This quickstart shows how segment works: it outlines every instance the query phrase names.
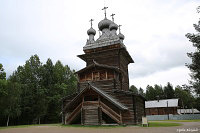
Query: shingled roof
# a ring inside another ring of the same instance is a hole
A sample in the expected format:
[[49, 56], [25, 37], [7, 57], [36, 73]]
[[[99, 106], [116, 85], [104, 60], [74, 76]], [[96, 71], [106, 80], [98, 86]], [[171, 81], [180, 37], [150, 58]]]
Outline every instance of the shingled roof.
[[64, 110], [72, 104], [73, 104], [73, 102], [77, 100], [81, 95], [82, 94], [89, 89], [92, 89], [93, 90], [100, 95], [106, 99], [117, 107], [122, 110], [128, 110], [128, 108], [123, 105], [116, 100], [117, 99], [111, 98], [113, 97], [107, 94], [102, 90], [97, 87], [96, 87], [89, 82], [88, 81], [88, 86], [81, 91], [78, 95], [73, 98], [71, 102], [67, 104], [64, 108]]
[[104, 64], [100, 64], [93, 60], [93, 63], [90, 65], [76, 72], [77, 73], [81, 73], [87, 70], [96, 66], [99, 67], [111, 69], [115, 70], [115, 71], [124, 73], [120, 68], [113, 66], [106, 65]]
[[145, 108], [151, 108], [166, 107], [178, 107], [178, 99], [164, 99], [162, 100], [157, 100], [149, 101], [145, 101]]

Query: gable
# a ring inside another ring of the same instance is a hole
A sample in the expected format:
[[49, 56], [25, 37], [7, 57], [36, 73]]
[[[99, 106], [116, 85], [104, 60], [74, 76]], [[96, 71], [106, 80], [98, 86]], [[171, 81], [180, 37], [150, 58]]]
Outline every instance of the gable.
[[73, 98], [71, 102], [70, 102], [64, 107], [64, 111], [69, 107], [75, 105], [76, 105], [77, 101], [78, 103], [82, 101], [82, 97], [86, 94], [89, 95], [87, 94], [92, 92], [91, 91], [95, 92], [92, 94], [96, 94], [95, 93], [101, 96], [106, 99], [111, 103], [121, 110], [127, 110], [128, 108], [126, 107], [111, 96], [107, 94], [103, 91], [99, 89], [90, 83], [88, 81], [88, 86], [81, 91], [77, 96]]

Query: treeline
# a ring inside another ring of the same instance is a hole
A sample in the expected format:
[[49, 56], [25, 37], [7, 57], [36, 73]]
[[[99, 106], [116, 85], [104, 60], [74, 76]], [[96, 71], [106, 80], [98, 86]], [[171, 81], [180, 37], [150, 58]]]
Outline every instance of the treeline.
[[141, 88], [138, 89], [138, 88], [133, 85], [130, 86], [130, 89], [133, 93], [142, 95], [142, 96], [146, 98], [146, 100], [153, 100], [166, 99], [179, 98], [180, 106], [182, 108], [198, 108], [196, 109], [200, 110], [200, 97], [195, 97], [193, 93], [189, 87], [185, 85], [181, 86], [183, 87], [179, 86], [179, 85], [174, 88], [172, 84], [168, 82], [166, 86], [163, 86], [155, 84], [156, 85], [152, 86], [148, 85], [146, 88], [146, 92]]
[[19, 66], [15, 72], [7, 79], [2, 64], [0, 64], [0, 126], [11, 125], [27, 124], [52, 123], [56, 123], [61, 122], [61, 116], [62, 98], [67, 95], [75, 92], [77, 83], [77, 78], [74, 73], [75, 71], [70, 69], [68, 65], [64, 66], [59, 60], [54, 65], [51, 59], [48, 59], [45, 64], [42, 63], [37, 55], [35, 55], [30, 57], [30, 59], [26, 61], [25, 65]]

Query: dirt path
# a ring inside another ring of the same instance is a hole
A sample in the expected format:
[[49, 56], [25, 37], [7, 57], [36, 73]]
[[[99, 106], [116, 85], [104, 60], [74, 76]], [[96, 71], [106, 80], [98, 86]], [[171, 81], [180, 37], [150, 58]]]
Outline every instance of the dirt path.
[[[24, 128], [16, 128], [4, 129], [0, 130], [0, 133], [200, 133], [200, 122], [175, 122], [184, 124], [182, 126], [174, 127], [147, 127], [149, 128], [143, 127], [129, 127], [111, 128], [91, 128], [73, 127], [67, 127], [49, 126], [36, 126]], [[193, 132], [191, 131], [193, 128]], [[198, 128], [198, 131], [194, 131], [197, 130]]]

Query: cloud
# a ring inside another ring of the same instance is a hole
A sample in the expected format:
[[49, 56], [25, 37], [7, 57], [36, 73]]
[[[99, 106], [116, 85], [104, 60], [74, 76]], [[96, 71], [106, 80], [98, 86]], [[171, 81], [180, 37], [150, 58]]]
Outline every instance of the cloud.
[[[63, 64], [68, 64], [72, 69], [79, 70], [85, 66], [85, 62], [78, 58], [76, 55], [83, 54], [83, 47], [85, 44], [88, 37], [86, 32], [90, 26], [89, 19], [94, 18], [94, 27], [98, 32], [98, 22], [103, 19], [104, 15], [101, 9], [104, 5], [104, 1], [99, 1], [87, 0], [83, 1], [79, 0], [68, 1], [64, 0], [37, 0], [31, 1], [23, 0], [19, 1], [15, 0], [0, 0], [0, 63], [3, 63], [5, 69], [9, 76], [19, 65], [23, 65], [29, 58], [31, 55], [38, 54], [44, 64], [49, 57], [55, 62], [60, 59]], [[116, 13], [115, 22], [118, 24], [122, 24], [122, 31], [125, 36], [124, 44], [126, 45], [129, 52], [135, 61], [135, 63], [129, 65], [129, 70], [130, 78], [131, 84], [138, 84], [134, 82], [136, 81], [144, 86], [143, 80], [149, 79], [150, 76], [179, 68], [185, 67], [184, 64], [191, 61], [186, 55], [187, 52], [193, 51], [192, 45], [185, 36], [186, 33], [194, 31], [192, 24], [198, 21], [198, 15], [195, 9], [200, 3], [199, 1], [177, 0], [159, 1], [161, 0], [134, 0], [136, 1], [128, 0], [121, 1], [117, 0], [106, 0], [106, 6], [108, 6], [107, 15], [110, 19], [110, 13]], [[176, 74], [186, 78], [187, 78], [187, 75], [183, 76], [182, 73]], [[94, 37], [97, 38], [98, 34]]]
[[187, 84], [190, 79], [189, 74], [188, 75], [189, 71], [190, 70], [185, 67], [181, 66], [179, 67], [175, 67], [165, 71], [153, 73], [153, 74], [144, 77], [136, 78], [131, 78], [130, 80], [130, 84], [134, 84], [137, 88], [144, 88], [142, 89], [146, 90], [146, 86], [149, 85], [154, 86], [156, 84], [164, 86], [169, 82], [175, 87], [175, 86], [180, 85]]

